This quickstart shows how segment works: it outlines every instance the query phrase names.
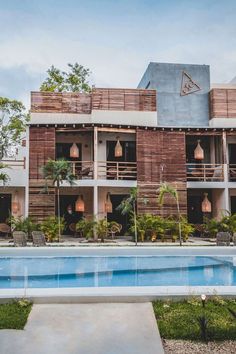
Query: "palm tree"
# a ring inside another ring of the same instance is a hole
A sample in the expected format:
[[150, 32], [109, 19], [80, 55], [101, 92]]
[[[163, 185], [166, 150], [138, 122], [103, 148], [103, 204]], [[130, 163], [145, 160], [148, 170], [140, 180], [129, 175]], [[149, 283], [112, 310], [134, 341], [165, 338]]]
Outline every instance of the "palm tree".
[[43, 168], [43, 171], [44, 177], [46, 181], [46, 190], [48, 186], [48, 181], [52, 182], [52, 184], [56, 187], [57, 197], [57, 210], [59, 227], [58, 242], [60, 241], [61, 232], [60, 211], [60, 186], [63, 182], [67, 182], [71, 185], [72, 185], [76, 177], [75, 176], [72, 172], [72, 170], [70, 162], [63, 159], [57, 160], [55, 161], [51, 159], [49, 159], [46, 164]]
[[[0, 182], [1, 180], [4, 186], [9, 180], [10, 179], [7, 173], [5, 172], [0, 172]], [[7, 168], [9, 168], [9, 167], [1, 162], [0, 163], [0, 170]]]
[[137, 216], [136, 209], [137, 197], [138, 191], [136, 187], [132, 188], [131, 187], [130, 194], [127, 198], [123, 200], [117, 208], [117, 210], [120, 210], [122, 215], [128, 214], [132, 214], [133, 216], [134, 224], [135, 242], [136, 247], [137, 245]]
[[170, 185], [165, 182], [161, 184], [158, 190], [159, 194], [158, 199], [158, 203], [162, 206], [164, 202], [164, 198], [166, 194], [170, 195], [174, 198], [176, 202], [178, 218], [179, 234], [179, 238], [180, 246], [182, 246], [182, 238], [181, 221], [181, 217], [180, 210], [178, 193], [176, 189]]

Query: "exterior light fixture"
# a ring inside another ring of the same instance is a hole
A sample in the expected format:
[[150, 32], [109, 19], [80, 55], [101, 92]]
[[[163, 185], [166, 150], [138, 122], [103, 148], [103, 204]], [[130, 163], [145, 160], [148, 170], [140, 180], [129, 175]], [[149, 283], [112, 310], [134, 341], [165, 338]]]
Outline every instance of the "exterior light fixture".
[[12, 204], [12, 212], [15, 214], [19, 212], [20, 210], [20, 204], [18, 198], [18, 192], [16, 191], [15, 193], [14, 200]]
[[76, 201], [75, 206], [75, 210], [78, 212], [84, 212], [85, 208], [85, 204], [83, 198], [83, 196], [81, 195], [79, 195]]
[[123, 153], [123, 149], [120, 143], [119, 138], [118, 136], [117, 138], [117, 142], [115, 148], [115, 157], [122, 157]]
[[79, 151], [78, 147], [76, 143], [73, 143], [71, 147], [70, 148], [70, 157], [73, 158], [79, 158]]
[[194, 151], [194, 158], [197, 160], [203, 160], [204, 158], [204, 151], [201, 146], [200, 144], [200, 140], [197, 140], [197, 145]]
[[205, 213], [211, 213], [212, 210], [211, 203], [208, 198], [208, 193], [204, 193], [204, 198], [202, 202], [202, 212]]
[[201, 296], [202, 304], [203, 308], [205, 308], [206, 296], [207, 295], [203, 294]]
[[113, 207], [110, 197], [110, 193], [107, 193], [107, 195], [105, 205], [105, 212], [108, 213], [112, 213], [113, 209]]

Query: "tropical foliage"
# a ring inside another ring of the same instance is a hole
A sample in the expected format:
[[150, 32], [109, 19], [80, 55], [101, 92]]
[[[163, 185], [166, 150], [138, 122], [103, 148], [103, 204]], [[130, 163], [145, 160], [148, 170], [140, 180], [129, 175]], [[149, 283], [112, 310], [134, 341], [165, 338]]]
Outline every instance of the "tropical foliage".
[[30, 217], [22, 217], [24, 216], [16, 217], [12, 216], [9, 218], [9, 222], [11, 225], [12, 231], [21, 231], [25, 232], [28, 236], [28, 237], [32, 237], [31, 236], [32, 231], [35, 231], [39, 229], [39, 225], [34, 222]]
[[15, 155], [15, 149], [19, 144], [22, 138], [22, 134], [25, 132], [26, 124], [29, 120], [29, 115], [26, 111], [25, 107], [20, 101], [14, 100], [9, 99], [4, 97], [0, 97], [0, 159], [2, 159], [4, 155]]
[[53, 185], [55, 185], [57, 193], [57, 211], [59, 226], [59, 232], [58, 239], [60, 240], [61, 233], [60, 220], [60, 185], [64, 182], [66, 182], [72, 185], [76, 177], [74, 176], [72, 172], [72, 168], [70, 162], [63, 159], [54, 161], [54, 160], [49, 159], [46, 164], [43, 168], [43, 172], [46, 183], [46, 187], [45, 185], [46, 190], [47, 190], [49, 182]]
[[68, 64], [68, 68], [69, 68], [68, 72], [62, 71], [54, 66], [52, 65], [47, 71], [48, 76], [42, 84], [39, 91], [60, 92], [90, 92], [91, 88], [88, 82], [89, 77], [90, 73], [90, 70], [81, 65], [76, 62], [75, 64]]
[[117, 208], [117, 210], [121, 212], [122, 216], [123, 215], [129, 214], [132, 218], [133, 222], [133, 227], [135, 238], [135, 242], [137, 246], [137, 236], [138, 238], [137, 231], [137, 215], [136, 208], [138, 192], [138, 189], [134, 187], [135, 188], [131, 188], [129, 196], [123, 200]]
[[6, 168], [10, 168], [7, 165], [0, 162], [0, 183], [1, 181], [3, 185], [7, 184], [7, 183], [10, 179], [10, 178], [6, 172], [4, 171]]
[[159, 195], [158, 196], [158, 202], [161, 206], [163, 205], [165, 196], [168, 195], [172, 196], [175, 199], [176, 203], [178, 219], [179, 233], [179, 239], [180, 247], [182, 244], [182, 238], [181, 221], [181, 217], [180, 210], [178, 193], [176, 189], [170, 185], [166, 183], [162, 183], [158, 191]]
[[44, 220], [40, 226], [40, 228], [43, 232], [45, 235], [46, 239], [48, 242], [52, 242], [56, 240], [58, 241], [60, 240], [60, 236], [64, 230], [65, 228], [65, 223], [64, 218], [59, 218], [54, 216], [50, 216]]
[[76, 231], [82, 236], [88, 239], [88, 238], [92, 238], [94, 235], [94, 230], [96, 223], [96, 221], [95, 220], [85, 219], [87, 218], [83, 218], [77, 222], [76, 227]]

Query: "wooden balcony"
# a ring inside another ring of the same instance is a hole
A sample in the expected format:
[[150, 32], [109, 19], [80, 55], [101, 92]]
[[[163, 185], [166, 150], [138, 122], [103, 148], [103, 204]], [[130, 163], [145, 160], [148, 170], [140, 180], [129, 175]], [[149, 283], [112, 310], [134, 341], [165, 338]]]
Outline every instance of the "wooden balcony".
[[217, 164], [203, 163], [199, 164], [193, 163], [188, 163], [187, 165], [186, 163], [187, 173], [187, 181], [192, 181], [213, 182], [219, 182], [224, 181], [224, 165], [222, 164]]
[[236, 182], [236, 164], [230, 164], [228, 167], [228, 180], [231, 182]]
[[99, 161], [98, 164], [98, 179], [120, 180], [136, 180], [137, 178], [137, 163], [135, 162], [126, 162], [104, 161]]
[[[99, 161], [97, 164], [97, 179], [116, 180], [137, 180], [137, 166], [136, 162], [125, 162], [103, 161]], [[91, 161], [72, 162], [71, 160], [72, 170], [73, 174], [76, 175], [77, 179], [95, 179], [94, 168], [95, 162]]]

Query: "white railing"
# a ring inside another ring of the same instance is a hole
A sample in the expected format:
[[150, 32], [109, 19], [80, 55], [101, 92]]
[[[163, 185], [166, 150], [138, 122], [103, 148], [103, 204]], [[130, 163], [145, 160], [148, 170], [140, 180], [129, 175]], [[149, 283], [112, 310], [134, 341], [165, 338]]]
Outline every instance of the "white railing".
[[198, 163], [200, 164], [192, 163], [188, 163], [187, 165], [186, 163], [187, 173], [187, 181], [201, 181], [208, 182], [212, 181], [213, 182], [217, 182], [224, 181], [224, 165], [222, 164]]
[[0, 160], [0, 164], [1, 163], [7, 167], [11, 168], [12, 169], [26, 169], [26, 158], [22, 158], [24, 159], [6, 159]]

